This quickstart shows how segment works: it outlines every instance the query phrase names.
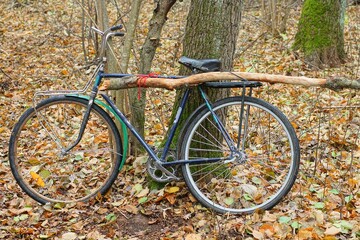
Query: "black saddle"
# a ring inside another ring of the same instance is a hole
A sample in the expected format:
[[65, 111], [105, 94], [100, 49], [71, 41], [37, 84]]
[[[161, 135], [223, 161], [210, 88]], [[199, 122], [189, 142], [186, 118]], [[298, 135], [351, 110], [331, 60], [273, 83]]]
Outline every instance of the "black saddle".
[[179, 59], [179, 63], [180, 63], [189, 68], [193, 71], [195, 70], [199, 70], [202, 72], [209, 72], [220, 71], [221, 65], [221, 61], [217, 59], [200, 59], [202, 60], [188, 58], [188, 57], [183, 56]]

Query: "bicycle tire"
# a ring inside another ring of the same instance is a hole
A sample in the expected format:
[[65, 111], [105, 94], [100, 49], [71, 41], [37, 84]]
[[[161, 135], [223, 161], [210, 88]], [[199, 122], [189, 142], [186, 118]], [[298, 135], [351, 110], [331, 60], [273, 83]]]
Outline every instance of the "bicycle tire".
[[87, 107], [88, 100], [70, 96], [55, 96], [42, 101], [34, 108], [30, 108], [22, 115], [12, 131], [9, 146], [9, 160], [12, 173], [21, 189], [37, 202], [44, 204], [51, 202], [56, 203], [65, 203], [85, 201], [95, 196], [100, 197], [108, 191], [117, 177], [119, 170], [123, 150], [120, 135], [115, 124], [109, 115], [98, 105], [94, 104], [90, 113], [90, 117], [81, 141], [66, 155], [62, 154], [60, 150], [67, 147], [77, 138], [83, 115]]
[[[289, 192], [296, 179], [299, 167], [300, 155], [299, 143], [294, 130], [290, 122], [280, 110], [265, 101], [251, 97], [244, 97], [243, 119], [244, 124], [240, 127], [240, 120], [241, 106], [243, 98], [239, 96], [226, 98], [213, 103], [213, 108], [221, 120], [229, 134], [240, 150], [247, 155], [244, 159], [238, 159], [231, 161], [220, 161], [215, 163], [193, 164], [182, 164], [182, 171], [184, 179], [192, 195], [203, 205], [219, 213], [248, 214], [258, 210], [266, 210], [270, 209], [280, 202], [283, 197]], [[204, 105], [194, 111], [187, 121], [179, 138], [179, 158], [186, 160], [197, 158], [225, 157], [229, 156], [230, 152], [208, 108]]]

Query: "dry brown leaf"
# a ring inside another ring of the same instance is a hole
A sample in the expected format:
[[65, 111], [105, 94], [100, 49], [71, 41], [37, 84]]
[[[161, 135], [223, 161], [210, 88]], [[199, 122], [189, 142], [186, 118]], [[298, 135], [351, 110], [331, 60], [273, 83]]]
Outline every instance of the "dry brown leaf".
[[200, 234], [196, 234], [193, 233], [189, 234], [185, 236], [185, 240], [201, 240], [202, 239]]
[[326, 229], [324, 233], [326, 235], [335, 235], [341, 232], [341, 229], [338, 228], [334, 226], [330, 226], [332, 227]]
[[126, 205], [124, 208], [126, 211], [133, 214], [137, 214], [139, 210], [138, 209], [136, 206], [132, 205]]

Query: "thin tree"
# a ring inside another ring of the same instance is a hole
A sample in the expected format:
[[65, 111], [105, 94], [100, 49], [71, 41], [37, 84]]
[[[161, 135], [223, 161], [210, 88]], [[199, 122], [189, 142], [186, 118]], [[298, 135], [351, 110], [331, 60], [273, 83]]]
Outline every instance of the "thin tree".
[[[150, 73], [153, 59], [155, 55], [156, 49], [160, 46], [161, 34], [163, 27], [167, 20], [167, 16], [171, 8], [175, 4], [176, 0], [155, 0], [155, 8], [151, 19], [149, 23], [149, 30], [147, 36], [143, 45], [140, 52], [140, 66], [139, 73], [147, 74]], [[139, 89], [130, 90], [129, 96], [131, 108], [131, 119], [132, 123], [139, 133], [143, 136], [144, 134], [145, 110], [146, 92], [143, 88], [139, 97], [138, 90]], [[132, 154], [137, 155], [137, 153], [141, 148], [137, 141], [132, 141]]]
[[[135, 37], [136, 28], [138, 24], [138, 21], [140, 13], [140, 9], [142, 4], [142, 0], [133, 0], [131, 4], [131, 9], [129, 15], [129, 19], [126, 25], [126, 32], [124, 41], [123, 45], [121, 49], [121, 58], [120, 69], [122, 73], [127, 73], [132, 49], [133, 49], [133, 44]], [[127, 114], [132, 111], [129, 108], [129, 91], [131, 92], [131, 90], [118, 90], [115, 93], [115, 102], [118, 108], [122, 111]], [[130, 134], [130, 144], [129, 148], [130, 154], [134, 152], [136, 147], [134, 137]], [[118, 128], [122, 127], [118, 123]]]

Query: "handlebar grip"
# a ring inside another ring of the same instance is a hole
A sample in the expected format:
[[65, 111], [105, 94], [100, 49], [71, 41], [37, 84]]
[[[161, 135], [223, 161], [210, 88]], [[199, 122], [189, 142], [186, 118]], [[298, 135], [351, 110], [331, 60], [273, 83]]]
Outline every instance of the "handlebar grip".
[[126, 34], [122, 32], [118, 32], [113, 35], [115, 36], [120, 36], [121, 37], [125, 35]]
[[123, 28], [123, 25], [121, 24], [119, 25], [117, 25], [110, 28], [111, 31], [114, 31], [119, 30]]

